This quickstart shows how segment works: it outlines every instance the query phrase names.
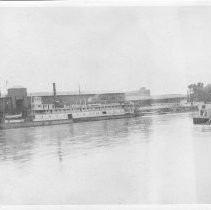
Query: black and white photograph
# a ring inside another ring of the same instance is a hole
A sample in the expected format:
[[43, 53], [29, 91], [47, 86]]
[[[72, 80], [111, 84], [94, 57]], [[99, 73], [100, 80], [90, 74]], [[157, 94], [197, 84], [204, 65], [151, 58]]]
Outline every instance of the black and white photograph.
[[93, 205], [123, 205], [211, 204], [211, 4], [145, 4], [93, 4], [88, 2], [83, 4], [58, 3], [50, 1], [46, 4], [12, 3], [8, 4], [0, 2], [0, 206], [43, 205], [80, 205], [84, 206]]

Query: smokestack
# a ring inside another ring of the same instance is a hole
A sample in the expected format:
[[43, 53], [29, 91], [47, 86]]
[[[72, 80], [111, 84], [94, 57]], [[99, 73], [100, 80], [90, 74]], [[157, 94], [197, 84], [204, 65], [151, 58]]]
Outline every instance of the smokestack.
[[54, 105], [56, 102], [56, 85], [57, 84], [53, 83], [53, 91], [54, 101]]

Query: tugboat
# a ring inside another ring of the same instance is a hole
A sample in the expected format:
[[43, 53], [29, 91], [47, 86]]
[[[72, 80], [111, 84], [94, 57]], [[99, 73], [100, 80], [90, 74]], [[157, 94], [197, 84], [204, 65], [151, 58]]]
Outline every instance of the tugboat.
[[203, 104], [199, 106], [199, 111], [197, 116], [195, 117], [193, 117], [193, 123], [196, 124], [211, 124], [211, 104]]

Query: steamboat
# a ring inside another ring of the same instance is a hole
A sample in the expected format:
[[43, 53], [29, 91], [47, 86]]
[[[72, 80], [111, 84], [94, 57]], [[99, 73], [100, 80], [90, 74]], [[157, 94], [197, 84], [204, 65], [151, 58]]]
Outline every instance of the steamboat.
[[79, 122], [97, 120], [116, 119], [121, 118], [130, 117], [134, 116], [134, 107], [132, 103], [120, 103], [100, 104], [66, 105], [62, 107], [56, 107], [55, 104], [44, 104], [41, 97], [31, 97], [31, 109], [29, 114], [24, 118], [22, 114], [10, 115], [5, 115], [1, 118], [0, 129], [4, 129], [26, 127], [30, 127], [50, 125], [63, 124], [69, 124], [75, 122]]

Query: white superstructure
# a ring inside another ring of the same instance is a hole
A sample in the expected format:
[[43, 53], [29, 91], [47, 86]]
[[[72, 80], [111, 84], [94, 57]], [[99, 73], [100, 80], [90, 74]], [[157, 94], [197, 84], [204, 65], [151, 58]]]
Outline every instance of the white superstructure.
[[78, 105], [68, 105], [70, 106], [64, 105], [64, 107], [62, 108], [57, 108], [52, 104], [43, 104], [42, 101], [41, 97], [33, 97], [32, 102], [32, 109], [33, 121], [42, 121], [59, 120], [78, 119], [93, 118], [97, 117], [114, 116], [130, 114], [134, 114], [134, 108], [132, 104], [122, 104], [118, 103], [108, 104], [100, 104]]

